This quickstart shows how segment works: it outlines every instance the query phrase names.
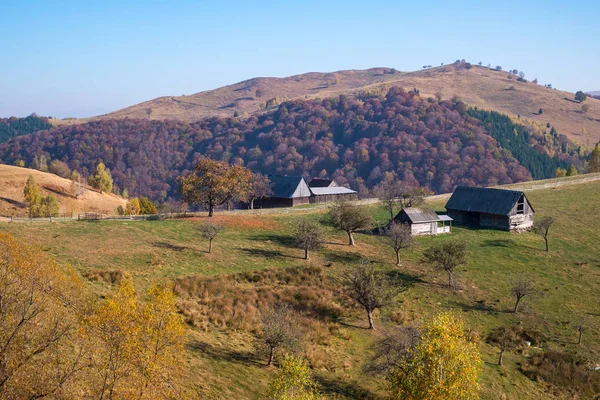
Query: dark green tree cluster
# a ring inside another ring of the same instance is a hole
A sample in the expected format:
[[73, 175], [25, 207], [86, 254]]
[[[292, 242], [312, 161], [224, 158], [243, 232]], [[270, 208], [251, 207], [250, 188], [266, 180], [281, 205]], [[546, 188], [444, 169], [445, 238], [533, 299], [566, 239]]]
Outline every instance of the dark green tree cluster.
[[50, 129], [52, 126], [48, 121], [48, 119], [32, 115], [24, 118], [18, 118], [14, 117], [8, 118], [0, 118], [0, 143], [5, 142], [15, 137], [30, 134], [37, 131]]
[[[577, 163], [582, 164], [581, 160], [575, 151], [565, 154], [549, 156], [545, 149], [550, 146], [552, 150], [565, 148], [569, 146], [562, 146], [561, 141], [565, 138], [559, 138], [557, 133], [552, 129], [549, 135], [538, 136], [525, 126], [515, 123], [507, 116], [494, 111], [488, 111], [475, 108], [469, 110], [468, 114], [476, 118], [482, 122], [489, 135], [496, 139], [501, 148], [509, 151], [522, 165], [528, 169], [534, 179], [545, 179], [553, 177], [558, 168], [567, 170], [571, 164]], [[531, 143], [537, 143], [533, 147]]]

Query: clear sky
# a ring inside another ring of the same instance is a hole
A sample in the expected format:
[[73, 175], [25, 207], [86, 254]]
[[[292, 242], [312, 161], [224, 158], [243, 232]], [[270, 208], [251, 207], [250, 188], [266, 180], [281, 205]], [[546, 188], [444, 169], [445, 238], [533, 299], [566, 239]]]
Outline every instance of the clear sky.
[[360, 69], [379, 66], [408, 71], [461, 59], [523, 70], [527, 77], [566, 90], [600, 90], [600, 1], [592, 0], [416, 1], [330, 1], [324, 0], [280, 1], [93, 0], [54, 1], [0, 0], [0, 116], [25, 116], [33, 112], [58, 117], [82, 117], [100, 114], [164, 95], [192, 94], [258, 76], [286, 76], [313, 71], [327, 72], [345, 69]]

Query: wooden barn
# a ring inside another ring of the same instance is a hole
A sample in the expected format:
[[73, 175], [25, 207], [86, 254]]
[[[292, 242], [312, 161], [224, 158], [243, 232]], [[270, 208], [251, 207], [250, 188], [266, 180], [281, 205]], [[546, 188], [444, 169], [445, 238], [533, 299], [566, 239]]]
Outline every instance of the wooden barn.
[[500, 229], [510, 231], [520, 231], [529, 229], [533, 226], [534, 210], [524, 193], [520, 191], [488, 188], [479, 188], [458, 186], [445, 206], [448, 214], [456, 223], [480, 227]]
[[310, 203], [323, 203], [341, 200], [357, 200], [357, 192], [348, 188], [338, 185], [333, 179], [314, 178], [309, 183], [309, 188], [311, 192]]
[[332, 179], [322, 178], [313, 178], [308, 184], [310, 188], [329, 187], [336, 187], [340, 186]]
[[254, 201], [254, 208], [292, 207], [297, 205], [308, 204], [310, 201], [311, 192], [303, 177], [299, 176], [291, 176], [273, 175], [269, 177], [271, 184], [272, 195], [269, 197], [258, 199]]
[[401, 223], [410, 225], [412, 236], [427, 235], [434, 235], [446, 233], [451, 233], [452, 220], [453, 219], [446, 215], [439, 215], [429, 209], [417, 208], [413, 207], [409, 207], [401, 210], [396, 216], [394, 220]]

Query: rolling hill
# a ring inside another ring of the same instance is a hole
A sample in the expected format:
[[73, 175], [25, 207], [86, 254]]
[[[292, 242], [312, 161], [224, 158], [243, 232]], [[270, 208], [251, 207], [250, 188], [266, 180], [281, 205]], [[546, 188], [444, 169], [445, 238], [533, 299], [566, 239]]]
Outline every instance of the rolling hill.
[[[599, 212], [600, 181], [597, 174], [521, 184], [509, 188], [525, 189], [538, 217], [552, 216], [557, 219], [550, 233], [550, 251], [545, 253], [543, 239], [531, 232], [517, 234], [501, 231], [454, 226], [452, 235], [417, 238], [413, 247], [403, 250], [401, 267], [395, 264], [394, 252], [379, 235], [358, 233], [356, 247], [347, 246], [345, 234], [322, 223], [327, 240], [323, 248], [313, 251], [308, 261], [294, 245], [293, 232], [299, 216], [320, 223], [326, 218], [325, 209], [297, 209], [292, 213], [283, 210], [219, 212], [213, 219], [226, 228], [217, 236], [213, 253], [206, 252], [207, 243], [198, 237], [197, 225], [207, 218], [156, 221], [79, 223], [0, 224], [0, 230], [46, 249], [48, 254], [63, 263], [71, 263], [90, 282], [90, 288], [101, 297], [114, 293], [118, 277], [130, 273], [139, 293], [156, 283], [173, 282], [180, 311], [188, 324], [186, 350], [187, 387], [199, 398], [220, 399], [263, 399], [269, 383], [280, 369], [266, 367], [258, 336], [261, 311], [274, 304], [288, 303], [297, 313], [302, 353], [307, 358], [320, 389], [330, 398], [384, 400], [389, 394], [384, 374], [365, 375], [365, 367], [378, 340], [403, 327], [416, 327], [441, 310], [461, 315], [479, 339], [482, 361], [480, 379], [482, 400], [592, 399], [598, 386], [597, 372], [588, 372], [588, 382], [558, 359], [541, 375], [530, 375], [534, 357], [553, 351], [578, 356], [596, 366], [600, 357], [598, 298], [600, 270], [597, 248], [600, 233], [592, 222]], [[347, 299], [340, 284], [346, 270], [365, 257], [405, 288], [394, 303], [375, 316], [376, 331], [368, 331], [365, 312]], [[462, 239], [468, 243], [469, 259], [456, 274], [462, 289], [454, 291], [445, 287], [445, 274], [422, 262], [423, 251], [433, 244]], [[498, 349], [484, 340], [490, 331], [501, 326], [520, 326], [540, 342], [506, 353], [503, 367], [497, 366]], [[510, 291], [519, 275], [533, 283], [536, 295], [524, 298], [522, 312], [511, 313], [515, 300]], [[381, 226], [390, 219], [382, 205], [373, 204], [368, 207]], [[447, 198], [428, 198], [428, 204], [436, 210], [442, 211]], [[586, 324], [582, 344], [577, 344], [577, 321]], [[283, 352], [276, 353], [276, 362]]]
[[111, 213], [120, 205], [125, 206], [127, 200], [111, 194], [100, 193], [91, 188], [87, 187], [84, 193], [77, 199], [69, 193], [71, 181], [56, 175], [36, 170], [0, 164], [0, 216], [22, 216], [27, 214], [27, 206], [24, 201], [23, 190], [29, 175], [33, 175], [40, 187], [43, 195], [55, 194], [60, 205], [60, 212], [64, 213], [75, 212], [95, 211]]
[[67, 124], [95, 120], [128, 118], [173, 119], [190, 122], [213, 116], [251, 115], [275, 108], [281, 101], [302, 98], [324, 98], [342, 94], [351, 95], [366, 91], [380, 91], [391, 86], [398, 86], [408, 90], [416, 88], [425, 96], [441, 95], [446, 100], [456, 95], [468, 104], [537, 122], [543, 125], [549, 124], [578, 143], [590, 147], [600, 140], [600, 100], [589, 98], [586, 102], [591, 108], [586, 114], [582, 112], [580, 103], [573, 100], [574, 93], [551, 89], [529, 82], [518, 82], [514, 75], [509, 80], [507, 72], [477, 66], [467, 69], [461, 63], [411, 72], [399, 72], [389, 68], [375, 68], [364, 70], [349, 70], [330, 73], [309, 73], [283, 78], [255, 78], [220, 88], [190, 95], [161, 97], [93, 118], [77, 120], [51, 120], [56, 124]]

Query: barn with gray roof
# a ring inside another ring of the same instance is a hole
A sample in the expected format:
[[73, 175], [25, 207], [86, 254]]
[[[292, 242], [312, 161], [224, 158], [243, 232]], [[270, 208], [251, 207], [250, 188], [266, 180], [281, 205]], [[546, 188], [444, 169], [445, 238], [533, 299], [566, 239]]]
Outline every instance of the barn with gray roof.
[[254, 204], [254, 208], [294, 207], [293, 206], [304, 204], [308, 204], [310, 201], [311, 192], [306, 182], [303, 177], [299, 176], [269, 175], [269, 177], [271, 184], [271, 196], [255, 200]]
[[530, 229], [533, 225], [534, 210], [523, 191], [488, 188], [481, 188], [458, 186], [450, 198], [446, 205], [448, 215], [453, 218], [456, 223], [478, 227], [493, 228], [511, 231], [520, 231]]

